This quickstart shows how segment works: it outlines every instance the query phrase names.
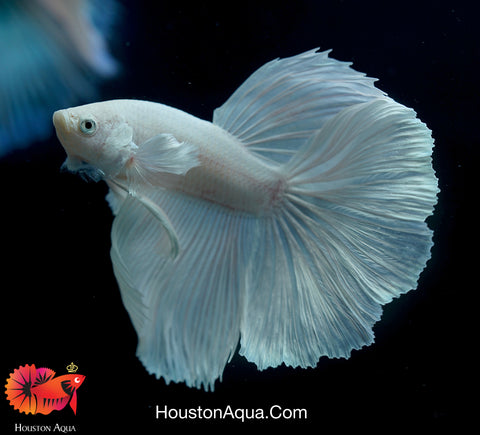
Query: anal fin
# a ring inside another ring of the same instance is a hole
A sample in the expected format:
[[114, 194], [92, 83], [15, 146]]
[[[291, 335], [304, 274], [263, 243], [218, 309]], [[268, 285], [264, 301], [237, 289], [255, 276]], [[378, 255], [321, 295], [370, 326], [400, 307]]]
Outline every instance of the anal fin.
[[233, 354], [239, 339], [241, 304], [244, 285], [244, 272], [248, 259], [245, 253], [247, 248], [250, 221], [243, 215], [217, 205], [176, 192], [155, 190], [149, 193], [148, 199], [164, 212], [174, 224], [180, 249], [176, 259], [160, 254], [167, 238], [165, 231], [160, 231], [155, 216], [136, 200], [131, 202], [128, 215], [117, 215], [112, 230], [112, 260], [126, 308], [131, 317], [139, 338], [137, 354], [149, 372], [164, 378], [166, 382], [184, 382], [189, 386], [213, 390], [215, 380], [221, 377], [224, 367]]

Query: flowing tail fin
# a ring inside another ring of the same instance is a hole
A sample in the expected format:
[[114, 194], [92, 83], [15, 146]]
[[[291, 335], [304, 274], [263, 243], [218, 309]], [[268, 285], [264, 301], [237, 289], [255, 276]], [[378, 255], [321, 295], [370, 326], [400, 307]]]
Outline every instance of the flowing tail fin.
[[263, 227], [253, 249], [254, 264], [248, 274], [247, 293], [241, 327], [241, 353], [261, 369], [282, 364], [305, 367], [315, 366], [320, 356], [348, 357], [351, 351], [373, 342], [372, 326], [380, 319], [383, 304], [415, 287], [430, 255], [432, 235], [425, 222], [436, 202], [437, 184], [431, 163], [433, 142], [429, 130], [416, 117], [413, 111], [385, 97], [345, 108], [330, 120], [283, 166], [288, 178], [288, 185], [283, 206], [279, 213], [260, 222]]
[[35, 414], [37, 403], [36, 398], [32, 393], [31, 389], [36, 380], [37, 370], [34, 364], [18, 367], [10, 376], [7, 381], [6, 390], [7, 399], [14, 408], [20, 412], [30, 413]]
[[42, 405], [38, 403], [38, 399], [33, 390], [37, 387], [51, 380], [54, 376], [55, 372], [48, 368], [38, 368], [34, 364], [30, 365], [21, 366], [13, 372], [7, 380], [6, 389], [7, 400], [17, 411], [27, 414], [46, 413], [41, 411]]

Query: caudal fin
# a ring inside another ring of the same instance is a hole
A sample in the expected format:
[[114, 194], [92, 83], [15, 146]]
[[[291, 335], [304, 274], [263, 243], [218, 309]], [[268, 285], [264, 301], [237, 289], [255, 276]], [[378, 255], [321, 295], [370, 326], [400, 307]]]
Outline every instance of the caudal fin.
[[17, 410], [26, 414], [30, 413], [35, 414], [41, 412], [41, 404], [38, 403], [38, 400], [32, 389], [46, 383], [54, 377], [55, 372], [48, 368], [38, 368], [34, 364], [30, 365], [21, 366], [13, 372], [7, 380], [6, 389], [7, 401]]
[[357, 349], [372, 342], [374, 338], [372, 327], [380, 318], [383, 304], [416, 287], [418, 278], [430, 256], [432, 234], [425, 222], [436, 202], [437, 184], [431, 163], [433, 142], [429, 130], [415, 117], [415, 112], [387, 98], [382, 98], [348, 107], [326, 122], [322, 129], [310, 139], [284, 167], [289, 185], [282, 210], [277, 215], [264, 220], [254, 247], [254, 261], [247, 285], [247, 294], [241, 329], [241, 353], [261, 369], [282, 364], [305, 367], [315, 366], [320, 356], [348, 357], [352, 349]]
[[35, 396], [32, 393], [31, 389], [36, 379], [37, 370], [34, 364], [30, 365], [21, 366], [13, 372], [7, 380], [6, 389], [7, 400], [14, 408], [20, 412], [35, 414], [37, 401]]

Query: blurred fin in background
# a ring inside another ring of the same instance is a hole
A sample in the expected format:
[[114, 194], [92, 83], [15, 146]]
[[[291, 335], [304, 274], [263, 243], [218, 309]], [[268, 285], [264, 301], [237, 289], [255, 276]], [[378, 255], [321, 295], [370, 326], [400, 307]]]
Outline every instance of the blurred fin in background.
[[118, 4], [113, 0], [0, 0], [0, 157], [16, 149], [25, 147], [37, 140], [44, 140], [53, 132], [51, 120], [52, 113], [59, 108], [95, 99], [97, 93], [96, 88], [100, 79], [108, 79], [113, 77], [119, 72], [119, 66], [108, 50], [106, 39], [118, 14]]

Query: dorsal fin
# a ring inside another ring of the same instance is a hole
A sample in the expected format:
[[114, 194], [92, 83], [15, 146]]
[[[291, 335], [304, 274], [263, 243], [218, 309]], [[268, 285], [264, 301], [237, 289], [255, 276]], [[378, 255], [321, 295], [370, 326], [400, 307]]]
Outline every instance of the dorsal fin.
[[55, 371], [49, 368], [41, 367], [43, 368], [39, 368], [36, 370], [35, 379], [33, 386], [34, 386], [45, 383], [51, 379], [55, 376]]
[[375, 80], [350, 68], [350, 63], [338, 61], [328, 57], [329, 51], [319, 52], [315, 49], [293, 57], [273, 60], [257, 70], [241, 85], [225, 103], [214, 111], [213, 123], [223, 128], [243, 141], [251, 150], [268, 159], [280, 163], [285, 163], [312, 134], [320, 129], [326, 121], [342, 109], [355, 104], [366, 102], [385, 94], [373, 86]]

